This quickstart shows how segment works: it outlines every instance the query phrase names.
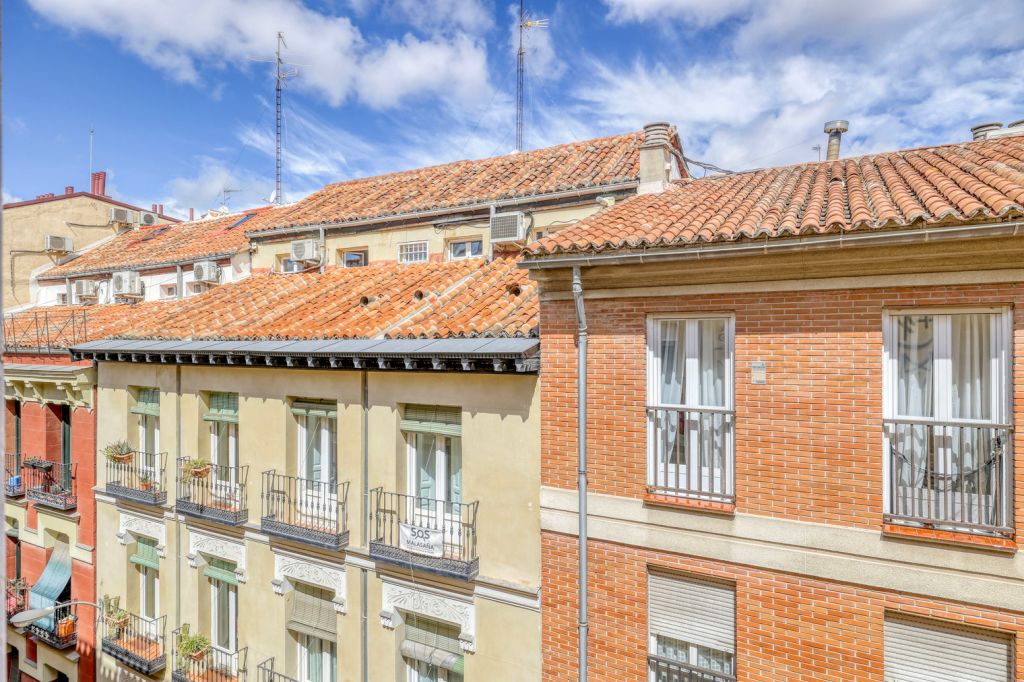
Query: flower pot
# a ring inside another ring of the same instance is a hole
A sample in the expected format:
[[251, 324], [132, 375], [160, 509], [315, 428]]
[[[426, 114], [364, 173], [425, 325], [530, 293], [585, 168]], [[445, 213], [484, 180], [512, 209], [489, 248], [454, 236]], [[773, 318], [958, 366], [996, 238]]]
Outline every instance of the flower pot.
[[198, 662], [204, 660], [207, 654], [208, 650], [207, 649], [203, 649], [198, 651], [188, 654], [188, 657], [192, 660]]
[[115, 462], [120, 464], [124, 464], [128, 463], [132, 460], [134, 452], [111, 454], [110, 459]]
[[212, 465], [205, 465], [207, 466], [196, 468], [190, 469], [189, 474], [190, 472], [191, 477], [197, 479], [204, 479], [208, 477], [212, 469]]
[[140, 486], [141, 490], [146, 491], [150, 491], [153, 487], [153, 483], [151, 482], [140, 482]]
[[75, 632], [75, 621], [73, 617], [67, 617], [57, 622], [56, 629], [57, 638], [66, 639], [72, 637]]

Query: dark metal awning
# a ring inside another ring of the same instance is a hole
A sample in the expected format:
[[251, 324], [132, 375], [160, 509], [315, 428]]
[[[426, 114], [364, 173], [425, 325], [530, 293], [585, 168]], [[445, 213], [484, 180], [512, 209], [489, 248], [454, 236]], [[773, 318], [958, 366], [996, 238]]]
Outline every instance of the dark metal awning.
[[72, 358], [79, 360], [173, 364], [188, 364], [350, 369], [499, 372], [536, 373], [539, 369], [540, 340], [535, 338], [456, 338], [452, 339], [382, 339], [221, 341], [217, 340], [187, 341], [110, 339], [84, 343], [71, 348]]

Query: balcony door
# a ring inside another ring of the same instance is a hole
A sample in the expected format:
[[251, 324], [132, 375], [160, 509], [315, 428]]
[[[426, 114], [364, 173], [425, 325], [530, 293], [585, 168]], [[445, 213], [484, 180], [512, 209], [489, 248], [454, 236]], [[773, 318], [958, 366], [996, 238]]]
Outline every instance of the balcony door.
[[238, 485], [238, 424], [223, 422], [212, 422], [211, 427], [211, 451], [213, 455], [213, 495], [217, 500], [233, 509], [238, 508], [241, 502], [241, 492]]
[[234, 654], [237, 650], [237, 586], [226, 581], [210, 578], [211, 617], [211, 642], [216, 649], [227, 654]]
[[315, 520], [332, 521], [337, 519], [338, 510], [337, 489], [337, 419], [335, 406], [325, 404], [296, 402], [292, 408], [298, 423], [298, 470], [299, 474], [298, 491], [298, 501], [300, 513]]
[[138, 446], [141, 453], [139, 463], [139, 474], [148, 476], [152, 481], [158, 481], [161, 464], [159, 460], [160, 440], [159, 390], [151, 388], [139, 389], [137, 401], [131, 412], [136, 413], [138, 424]]
[[462, 467], [461, 438], [426, 432], [414, 432], [407, 435], [409, 459], [408, 467], [409, 475], [408, 489], [414, 497], [410, 498], [411, 508], [409, 515], [415, 525], [444, 531], [444, 545], [457, 549], [462, 543], [461, 503], [462, 495]]

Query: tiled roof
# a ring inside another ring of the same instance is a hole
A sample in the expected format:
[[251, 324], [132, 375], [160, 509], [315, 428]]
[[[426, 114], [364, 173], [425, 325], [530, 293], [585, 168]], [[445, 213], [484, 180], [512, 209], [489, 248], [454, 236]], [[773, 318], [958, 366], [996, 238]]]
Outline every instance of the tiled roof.
[[[275, 222], [273, 226], [292, 226], [327, 223], [343, 223], [370, 219], [396, 217], [426, 211], [489, 203], [495, 201], [637, 181], [639, 176], [639, 149], [643, 141], [643, 132], [634, 132], [479, 160], [464, 160], [442, 165], [353, 180], [329, 185], [291, 207]], [[248, 228], [248, 233], [257, 233], [272, 226], [266, 224]], [[672, 141], [678, 146], [678, 137]]]
[[[49, 306], [30, 309], [3, 317], [4, 347], [9, 350], [23, 348], [67, 348], [75, 344], [113, 337], [123, 332], [132, 324], [135, 317], [144, 309], [125, 304], [91, 306]], [[141, 304], [152, 309], [153, 304]]]
[[[39, 279], [62, 278], [68, 276], [127, 268], [138, 269], [166, 264], [232, 254], [249, 247], [245, 232], [249, 227], [275, 220], [273, 216], [284, 209], [269, 207], [260, 207], [213, 218], [169, 225], [142, 227], [119, 234], [111, 240], [45, 272]], [[242, 221], [248, 214], [252, 217]]]
[[[531, 337], [537, 333], [538, 299], [536, 288], [514, 258], [497, 258], [489, 262], [482, 259], [415, 265], [391, 265], [369, 268], [334, 268], [322, 273], [260, 273], [234, 284], [220, 285], [203, 294], [182, 300], [140, 303], [123, 312], [128, 324], [111, 328], [107, 338], [200, 339], [293, 339]], [[86, 309], [90, 319], [95, 312], [113, 306], [94, 306]]]
[[527, 246], [533, 256], [686, 245], [697, 243], [895, 228], [911, 229], [928, 225], [1013, 217], [1024, 215], [1024, 135], [983, 141], [898, 151], [846, 159], [767, 169], [677, 182], [661, 193], [634, 196]]

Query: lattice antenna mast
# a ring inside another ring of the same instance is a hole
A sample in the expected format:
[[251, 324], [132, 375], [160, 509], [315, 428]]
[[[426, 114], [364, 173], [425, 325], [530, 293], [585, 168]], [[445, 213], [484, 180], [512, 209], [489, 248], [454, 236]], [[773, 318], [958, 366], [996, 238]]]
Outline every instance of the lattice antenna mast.
[[548, 24], [548, 19], [529, 19], [524, 7], [524, 0], [520, 0], [519, 19], [519, 39], [517, 57], [517, 95], [516, 100], [517, 104], [516, 123], [516, 149], [521, 151], [524, 147], [523, 131], [524, 121], [524, 87], [525, 65], [525, 54], [524, 38], [527, 30], [537, 28], [546, 28]]
[[297, 69], [289, 70], [285, 69], [286, 63], [282, 58], [282, 48], [288, 49], [282, 32], [277, 32], [277, 47], [274, 60], [252, 60], [275, 63], [275, 103], [276, 111], [275, 134], [275, 160], [276, 164], [275, 185], [275, 190], [272, 196], [272, 202], [280, 206], [283, 202], [282, 180], [283, 134], [283, 87], [285, 79], [298, 75]]

